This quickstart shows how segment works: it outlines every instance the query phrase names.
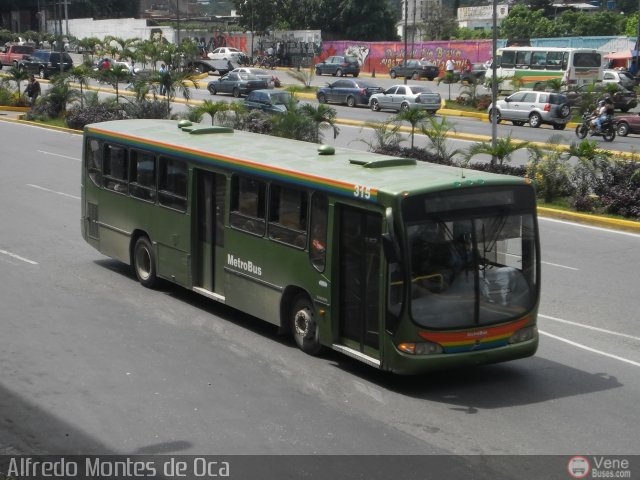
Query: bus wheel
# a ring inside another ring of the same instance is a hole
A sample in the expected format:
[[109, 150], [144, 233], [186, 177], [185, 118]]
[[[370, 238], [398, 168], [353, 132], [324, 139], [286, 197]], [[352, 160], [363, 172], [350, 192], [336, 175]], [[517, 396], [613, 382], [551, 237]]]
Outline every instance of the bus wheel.
[[155, 286], [157, 282], [155, 257], [150, 240], [145, 235], [138, 238], [135, 244], [133, 256], [133, 268], [137, 278], [140, 283], [147, 288], [151, 288]]
[[319, 341], [319, 329], [314, 314], [314, 309], [310, 300], [305, 296], [298, 296], [294, 302], [291, 312], [291, 329], [296, 343], [301, 350], [310, 355], [316, 355], [320, 352], [322, 347]]

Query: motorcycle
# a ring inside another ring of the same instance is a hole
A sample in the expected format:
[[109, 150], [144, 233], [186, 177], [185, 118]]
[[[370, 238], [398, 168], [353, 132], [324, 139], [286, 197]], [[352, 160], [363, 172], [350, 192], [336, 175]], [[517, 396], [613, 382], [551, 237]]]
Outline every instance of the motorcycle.
[[582, 117], [582, 123], [576, 127], [575, 134], [580, 139], [584, 139], [587, 135], [596, 136], [602, 136], [605, 141], [610, 142], [614, 140], [616, 136], [616, 131], [613, 122], [613, 116], [608, 116], [602, 123], [599, 131], [595, 130], [591, 125], [592, 120], [597, 117], [589, 113], [584, 113]]

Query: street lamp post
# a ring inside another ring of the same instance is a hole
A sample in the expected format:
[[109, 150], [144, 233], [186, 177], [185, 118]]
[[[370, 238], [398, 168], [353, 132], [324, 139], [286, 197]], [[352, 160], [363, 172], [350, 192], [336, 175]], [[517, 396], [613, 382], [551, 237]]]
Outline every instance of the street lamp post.
[[[492, 34], [492, 77], [491, 86], [492, 104], [493, 106], [491, 118], [492, 149], [495, 151], [497, 144], [497, 117], [496, 110], [498, 89], [496, 72], [497, 66], [496, 62], [497, 42], [497, 0], [493, 0], [492, 25], [493, 29]], [[495, 162], [495, 157], [493, 159]]]
[[176, 10], [177, 30], [177, 45], [180, 45], [180, 0], [176, 0]]
[[407, 52], [408, 44], [407, 46], [408, 41], [407, 36], [408, 38], [408, 0], [405, 0], [404, 31], [404, 70], [405, 68], [404, 83], [406, 86], [407, 82], [407, 77], [406, 73], [407, 61]]

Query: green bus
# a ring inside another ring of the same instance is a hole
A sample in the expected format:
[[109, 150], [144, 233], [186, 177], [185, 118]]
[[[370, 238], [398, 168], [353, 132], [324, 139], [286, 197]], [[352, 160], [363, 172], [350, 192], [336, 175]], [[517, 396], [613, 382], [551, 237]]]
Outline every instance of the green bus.
[[409, 374], [447, 368], [499, 362], [534, 355], [539, 341], [536, 322], [540, 291], [540, 253], [534, 189], [527, 179], [429, 164], [410, 159], [379, 155], [210, 126], [165, 120], [122, 120], [89, 125], [84, 129], [81, 232], [85, 240], [103, 254], [131, 265], [140, 284], [151, 288], [162, 278], [276, 325], [280, 332], [291, 334], [301, 350], [313, 355], [329, 347], [382, 370]]

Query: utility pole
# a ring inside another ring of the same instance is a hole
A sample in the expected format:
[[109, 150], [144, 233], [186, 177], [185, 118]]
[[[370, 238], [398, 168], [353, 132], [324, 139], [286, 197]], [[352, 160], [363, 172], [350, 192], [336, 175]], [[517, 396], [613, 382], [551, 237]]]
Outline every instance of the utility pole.
[[[497, 46], [497, 0], [493, 0], [492, 24], [493, 28], [492, 33], [492, 80], [491, 84], [492, 104], [493, 105], [491, 122], [492, 144], [492, 149], [495, 151], [497, 144], [497, 98], [498, 90], [496, 70], [497, 68], [496, 60]], [[495, 155], [492, 159], [492, 164], [496, 160]]]
[[180, 0], [176, 0], [176, 9], [177, 29], [177, 45], [180, 45]]
[[[405, 72], [407, 67], [407, 47], [408, 47], [407, 43], [408, 31], [407, 33], [408, 27], [408, 0], [405, 0], [404, 23], [404, 66]], [[404, 84], [407, 85], [407, 76], [405, 73], [404, 78]]]

